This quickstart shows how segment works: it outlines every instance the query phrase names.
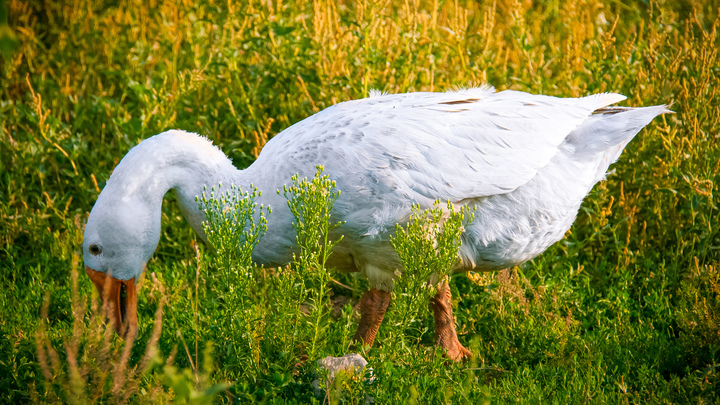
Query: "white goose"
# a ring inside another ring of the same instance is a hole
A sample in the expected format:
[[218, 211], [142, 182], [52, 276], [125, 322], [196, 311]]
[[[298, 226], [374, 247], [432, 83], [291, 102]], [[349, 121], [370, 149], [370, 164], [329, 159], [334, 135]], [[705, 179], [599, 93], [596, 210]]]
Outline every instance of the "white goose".
[[[407, 222], [413, 202], [429, 208], [437, 198], [476, 208], [474, 221], [465, 229], [457, 271], [501, 269], [531, 260], [561, 238], [572, 224], [583, 199], [617, 158], [631, 139], [656, 116], [670, 111], [663, 106], [632, 108], [607, 106], [625, 99], [623, 95], [606, 93], [580, 98], [558, 98], [483, 87], [442, 93], [372, 94], [369, 98], [337, 104], [294, 125], [271, 139], [251, 166], [241, 171], [206, 138], [182, 131], [168, 131], [145, 140], [129, 152], [117, 166], [91, 211], [86, 228], [83, 248], [86, 271], [101, 292], [106, 282], [118, 333], [137, 333], [135, 282], [157, 246], [160, 236], [162, 196], [173, 189], [184, 215], [201, 238], [203, 216], [194, 199], [207, 186], [232, 183], [246, 189], [252, 183], [263, 192], [259, 203], [272, 207], [267, 232], [253, 252], [253, 259], [262, 266], [278, 266], [290, 262], [296, 243], [293, 218], [283, 197], [276, 192], [297, 173], [311, 178], [320, 163], [342, 192], [334, 207], [333, 220], [345, 222], [338, 230], [345, 238], [333, 251], [333, 264], [339, 271], [360, 271], [366, 275], [372, 288], [361, 298], [361, 319], [354, 340], [371, 346], [390, 300], [394, 272], [402, 266], [388, 239], [397, 224]], [[437, 344], [447, 350], [448, 357], [458, 360], [471, 354], [457, 340], [447, 283], [441, 282], [433, 302]]]

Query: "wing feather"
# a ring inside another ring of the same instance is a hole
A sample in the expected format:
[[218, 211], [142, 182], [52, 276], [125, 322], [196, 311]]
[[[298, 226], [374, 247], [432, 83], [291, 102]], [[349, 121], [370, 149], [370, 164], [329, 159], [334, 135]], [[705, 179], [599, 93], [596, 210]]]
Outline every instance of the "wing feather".
[[388, 198], [420, 200], [448, 199], [455, 201], [507, 193], [525, 184], [555, 156], [562, 141], [596, 110], [625, 99], [621, 94], [603, 93], [581, 98], [559, 98], [512, 91], [495, 92], [490, 86], [442, 93], [412, 93], [393, 95], [374, 95], [370, 98], [342, 103], [329, 108], [291, 127], [268, 142], [257, 161], [276, 155], [272, 160], [284, 162], [283, 176], [298, 173], [312, 175], [315, 165], [324, 164], [327, 172], [346, 183], [338, 186]]

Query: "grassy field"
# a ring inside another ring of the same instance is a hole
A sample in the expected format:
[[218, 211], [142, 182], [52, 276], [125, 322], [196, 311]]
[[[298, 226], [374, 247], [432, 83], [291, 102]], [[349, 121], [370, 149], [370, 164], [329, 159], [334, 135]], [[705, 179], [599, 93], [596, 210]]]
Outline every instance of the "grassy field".
[[446, 365], [433, 349], [432, 319], [421, 294], [398, 296], [377, 339], [382, 345], [365, 353], [376, 379], [370, 384], [349, 377], [329, 389], [329, 402], [363, 403], [368, 394], [378, 403], [687, 403], [720, 403], [720, 189], [720, 42], [718, 1], [517, 0], [471, 1], [278, 1], [218, 2], [211, 0], [167, 2], [4, 0], [0, 8], [0, 402], [147, 402], [318, 403], [311, 386], [316, 359], [344, 354], [357, 322], [353, 307], [368, 284], [358, 276], [338, 274], [318, 263], [318, 245], [308, 242], [306, 258], [284, 269], [251, 269], [243, 255], [212, 257], [187, 224], [169, 195], [163, 207], [163, 236], [139, 292], [140, 339], [130, 346], [100, 326], [97, 293], [81, 267], [82, 225], [114, 166], [138, 141], [172, 127], [207, 135], [241, 167], [249, 165], [267, 140], [292, 124], [335, 103], [366, 96], [371, 88], [387, 92], [432, 91], [482, 84], [556, 96], [579, 96], [605, 91], [625, 93], [627, 106], [669, 104], [676, 113], [657, 118], [630, 144], [605, 182], [595, 186], [566, 237], [532, 262], [503, 272], [455, 276], [452, 281], [459, 338], [475, 355], [471, 363]]

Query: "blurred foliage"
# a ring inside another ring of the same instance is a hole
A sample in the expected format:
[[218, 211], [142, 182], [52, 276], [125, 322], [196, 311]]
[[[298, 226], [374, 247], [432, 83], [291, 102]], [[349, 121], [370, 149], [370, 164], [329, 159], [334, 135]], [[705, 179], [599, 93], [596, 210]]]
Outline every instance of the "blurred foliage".
[[[431, 336], [424, 335], [412, 356], [382, 346], [369, 351], [376, 382], [364, 388], [379, 403], [540, 402], [717, 403], [720, 294], [718, 289], [720, 168], [720, 39], [717, 1], [530, 0], [340, 1], [161, 2], [4, 0], [0, 7], [0, 289], [0, 402], [27, 402], [33, 394], [48, 402], [59, 384], [46, 390], [35, 337], [40, 328], [61, 359], [69, 359], [64, 344], [77, 320], [70, 276], [75, 254], [81, 247], [83, 221], [116, 164], [137, 142], [170, 127], [206, 134], [241, 167], [249, 165], [267, 140], [288, 126], [334, 103], [367, 95], [370, 89], [394, 92], [446, 89], [481, 84], [558, 96], [576, 96], [605, 91], [624, 93], [629, 106], [669, 104], [676, 113], [658, 118], [630, 144], [606, 181], [594, 187], [568, 236], [529, 264], [505, 272], [452, 278], [460, 340], [475, 353], [474, 364], [446, 366], [433, 355]], [[181, 336], [196, 335], [198, 322], [211, 326], [201, 343], [222, 335], [211, 328], [219, 307], [213, 303], [213, 270], [193, 247], [195, 237], [169, 195], [163, 208], [163, 238], [148, 268], [166, 288], [166, 322], [156, 346], [161, 357], [169, 357]], [[312, 362], [286, 322], [281, 336], [253, 336], [263, 354], [257, 370], [247, 375], [234, 363], [228, 335], [213, 341], [218, 364], [207, 383], [235, 382], [222, 401], [312, 402]], [[354, 325], [352, 306], [367, 284], [354, 275], [332, 274], [329, 320], [319, 353], [343, 354]], [[288, 298], [287, 315], [269, 303], [279, 283], [297, 280], [268, 268], [257, 273], [251, 293], [259, 311], [268, 308], [267, 322], [287, 317], [304, 320], [302, 303]], [[152, 321], [160, 301], [156, 294], [139, 294], [140, 335], [128, 361], [138, 365], [153, 334]], [[176, 367], [195, 370], [200, 350], [196, 348], [176, 357]], [[140, 391], [164, 383], [160, 375], [139, 380]], [[78, 292], [92, 298], [90, 281], [80, 276]], [[46, 292], [50, 294], [46, 320], [40, 315]]]

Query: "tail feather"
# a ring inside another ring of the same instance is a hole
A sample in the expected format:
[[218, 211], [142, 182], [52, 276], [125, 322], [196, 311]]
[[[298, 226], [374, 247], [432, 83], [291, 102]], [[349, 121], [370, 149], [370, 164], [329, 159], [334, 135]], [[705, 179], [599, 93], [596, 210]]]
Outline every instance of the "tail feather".
[[657, 116], [664, 113], [671, 113], [665, 105], [635, 108], [625, 107], [600, 107], [566, 138], [565, 144], [574, 150], [574, 156], [578, 158], [586, 158], [613, 149], [619, 145], [622, 145], [619, 152], [643, 128]]

